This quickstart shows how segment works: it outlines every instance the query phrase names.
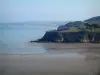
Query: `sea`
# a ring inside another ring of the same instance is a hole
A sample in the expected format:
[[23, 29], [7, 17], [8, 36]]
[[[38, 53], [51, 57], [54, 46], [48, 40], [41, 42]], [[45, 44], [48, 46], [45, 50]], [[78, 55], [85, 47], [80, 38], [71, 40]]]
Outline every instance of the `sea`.
[[46, 32], [46, 31], [53, 30], [57, 29], [58, 26], [63, 24], [66, 22], [46, 22], [48, 21], [44, 22], [36, 21], [34, 22], [27, 22], [19, 23], [21, 22], [15, 23], [0, 23], [0, 53], [15, 54], [20, 54], [35, 53], [39, 53], [43, 52], [42, 53], [46, 51], [46, 49], [41, 45], [33, 45], [29, 44], [29, 41], [34, 40], [36, 40], [42, 38], [43, 36]]

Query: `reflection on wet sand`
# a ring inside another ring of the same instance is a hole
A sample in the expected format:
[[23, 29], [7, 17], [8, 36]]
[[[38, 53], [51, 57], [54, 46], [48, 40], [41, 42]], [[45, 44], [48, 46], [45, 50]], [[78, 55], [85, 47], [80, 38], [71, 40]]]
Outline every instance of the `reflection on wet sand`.
[[[91, 44], [56, 44], [52, 43], [48, 44], [43, 43], [39, 44], [41, 46], [47, 51], [43, 53], [27, 54], [0, 54], [0, 75], [98, 75], [100, 66], [100, 52], [99, 45]], [[39, 45], [37, 44], [32, 44], [35, 45]]]

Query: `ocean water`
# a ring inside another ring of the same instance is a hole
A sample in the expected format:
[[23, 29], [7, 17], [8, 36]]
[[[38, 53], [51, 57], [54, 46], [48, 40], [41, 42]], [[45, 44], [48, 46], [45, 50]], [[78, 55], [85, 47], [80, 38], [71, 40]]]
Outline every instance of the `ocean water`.
[[1, 23], [0, 26], [0, 53], [16, 53], [14, 54], [19, 53], [17, 54], [22, 53], [20, 54], [27, 53], [38, 53], [47, 51], [42, 47], [44, 46], [38, 45], [30, 45], [28, 42], [31, 40], [35, 40], [40, 38], [44, 36], [42, 35], [44, 35], [46, 31], [50, 30], [57, 29], [58, 26], [64, 22], [60, 23], [61, 22], [30, 22], [32, 23], [28, 22], [30, 23]]

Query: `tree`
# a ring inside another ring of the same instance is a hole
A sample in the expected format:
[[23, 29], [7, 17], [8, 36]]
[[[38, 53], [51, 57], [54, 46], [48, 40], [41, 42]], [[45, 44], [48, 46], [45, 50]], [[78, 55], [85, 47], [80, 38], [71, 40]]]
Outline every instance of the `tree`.
[[100, 28], [100, 25], [96, 24], [92, 24], [92, 26], [94, 33], [92, 41], [95, 42], [97, 42], [94, 40], [98, 40], [96, 38], [96, 34], [95, 31], [96, 33], [96, 28]]
[[91, 25], [87, 23], [83, 24], [86, 26], [86, 31], [89, 29], [92, 33], [92, 25]]
[[87, 23], [84, 24], [86, 28], [85, 31], [86, 32], [84, 37], [87, 43], [88, 41], [88, 29], [92, 30], [91, 29], [91, 25]]
[[92, 26], [94, 30], [95, 33], [96, 28], [100, 28], [100, 25], [96, 24], [92, 24]]
[[[100, 25], [96, 24], [90, 24], [86, 23], [84, 24], [86, 27], [86, 32], [88, 29], [92, 32], [93, 36], [91, 41], [93, 42], [96, 42], [96, 33], [95, 33], [97, 28], [100, 28]], [[86, 37], [88, 37], [88, 34], [86, 34]]]

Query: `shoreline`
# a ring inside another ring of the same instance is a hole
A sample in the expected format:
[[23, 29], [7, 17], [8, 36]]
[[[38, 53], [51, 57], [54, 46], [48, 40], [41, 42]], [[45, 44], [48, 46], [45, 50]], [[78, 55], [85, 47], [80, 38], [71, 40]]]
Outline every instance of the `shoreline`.
[[10, 53], [4, 52], [6, 53], [0, 53], [0, 54], [4, 55], [8, 54], [8, 55], [12, 54], [13, 55], [34, 55], [32, 54], [37, 55], [41, 54], [39, 55], [53, 54], [61, 54], [72, 53], [76, 52], [77, 53], [86, 52], [84, 53], [88, 52], [86, 53], [90, 52], [94, 52], [98, 53], [96, 52], [100, 53], [100, 44], [96, 44], [86, 43], [88, 44], [84, 43], [71, 43], [67, 44], [61, 43], [33, 43], [25, 42], [24, 44], [28, 45], [32, 47], [33, 46], [34, 47], [38, 47], [38, 46], [44, 49], [42, 53], [40, 50], [40, 52], [26, 53], [21, 53], [23, 52], [19, 53], [21, 52], [17, 53]]
[[39, 53], [29, 54], [0, 54], [0, 75], [56, 75], [54, 74], [61, 75], [94, 75], [94, 73], [96, 73], [100, 67], [100, 49], [87, 49], [90, 47], [99, 47], [99, 45], [89, 44], [88, 45], [84, 44], [58, 44], [52, 43], [53, 44], [48, 43], [50, 44], [45, 43], [47, 44], [41, 43], [43, 44], [39, 44], [33, 43], [35, 44], [30, 44], [33, 45], [38, 46], [36, 45], [41, 45], [48, 48], [56, 48], [56, 47], [60, 48], [60, 49], [65, 47], [66, 48], [77, 47], [81, 46], [82, 47], [86, 47], [86, 49], [72, 50], [46, 50], [48, 51], [52, 51], [50, 52]]

